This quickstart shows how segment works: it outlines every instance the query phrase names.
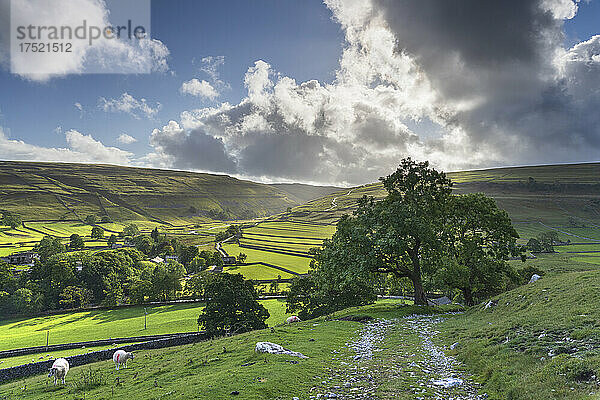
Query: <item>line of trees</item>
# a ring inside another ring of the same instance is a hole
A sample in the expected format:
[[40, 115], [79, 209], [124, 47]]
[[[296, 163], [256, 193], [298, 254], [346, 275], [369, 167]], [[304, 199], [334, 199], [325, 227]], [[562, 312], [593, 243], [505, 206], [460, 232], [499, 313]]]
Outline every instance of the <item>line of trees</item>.
[[452, 195], [452, 181], [443, 173], [431, 168], [427, 162], [416, 162], [409, 158], [402, 160], [398, 170], [381, 180], [388, 196], [380, 200], [365, 196], [361, 199], [354, 214], [342, 217], [332, 238], [325, 241], [323, 247], [313, 251], [315, 257], [311, 264], [310, 276], [294, 279], [288, 297], [288, 311], [298, 313], [305, 318], [324, 314], [347, 307], [366, 304], [375, 300], [378, 288], [391, 282], [402, 286], [408, 281], [414, 294], [415, 304], [427, 305], [426, 290], [442, 290], [460, 297], [469, 306], [484, 298], [499, 292], [519, 282], [519, 275], [507, 261], [514, 256], [525, 261], [524, 248], [516, 243], [518, 236], [506, 212], [498, 208], [493, 200], [480, 193]]
[[[155, 230], [149, 235], [143, 235], [135, 225], [128, 225], [120, 236], [128, 238], [135, 246], [97, 252], [85, 251], [82, 238], [76, 234], [71, 235], [66, 245], [57, 237], [45, 236], [34, 248], [40, 257], [29, 272], [13, 273], [8, 263], [0, 262], [0, 315], [24, 315], [52, 309], [84, 307], [88, 305], [98, 305], [137, 304], [149, 301], [165, 301], [183, 297], [202, 297], [210, 274], [205, 271], [208, 266], [223, 264], [219, 253], [205, 250], [201, 251], [195, 246], [182, 244]], [[177, 255], [177, 261], [171, 260], [159, 264], [145, 260], [157, 256]], [[190, 284], [184, 285], [184, 279], [188, 274]]]

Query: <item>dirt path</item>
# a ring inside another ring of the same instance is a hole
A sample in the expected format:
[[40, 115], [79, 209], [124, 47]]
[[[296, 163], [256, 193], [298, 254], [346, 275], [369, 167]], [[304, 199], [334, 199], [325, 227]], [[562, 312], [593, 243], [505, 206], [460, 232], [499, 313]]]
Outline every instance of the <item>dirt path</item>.
[[445, 354], [444, 349], [435, 343], [436, 325], [448, 316], [413, 315], [402, 319], [386, 320], [375, 320], [366, 324], [358, 331], [356, 339], [350, 342], [339, 352], [334, 352], [333, 360], [339, 362], [339, 367], [329, 371], [329, 375], [322, 380], [320, 387], [315, 387], [311, 399], [362, 399], [479, 400], [487, 398], [485, 394], [479, 395], [477, 386], [461, 368], [460, 363], [454, 358]]
[[334, 197], [331, 202], [331, 206], [328, 208], [323, 211], [330, 211], [336, 208], [337, 206], [337, 199], [344, 196], [348, 196], [352, 193], [354, 189], [350, 189], [346, 194], [339, 196]]

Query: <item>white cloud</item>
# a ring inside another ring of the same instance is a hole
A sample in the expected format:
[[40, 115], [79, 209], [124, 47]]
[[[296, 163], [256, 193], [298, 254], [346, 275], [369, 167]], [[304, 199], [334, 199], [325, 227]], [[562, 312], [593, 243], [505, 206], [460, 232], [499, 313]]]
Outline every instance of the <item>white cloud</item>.
[[204, 80], [200, 81], [195, 78], [191, 79], [191, 80], [183, 82], [183, 83], [180, 89], [181, 93], [212, 100], [219, 96], [218, 91], [208, 82]]
[[0, 126], [0, 159], [9, 160], [71, 162], [100, 163], [105, 163], [123, 165], [129, 165], [133, 156], [132, 153], [113, 147], [109, 147], [96, 140], [90, 135], [85, 135], [75, 130], [70, 130], [65, 133], [65, 137], [68, 147], [63, 148], [43, 147], [27, 143], [21, 140], [17, 140], [9, 139]]
[[[43, 82], [55, 77], [91, 72], [114, 73], [133, 73], [166, 72], [169, 68], [167, 61], [169, 54], [168, 48], [158, 40], [148, 38], [128, 41], [121, 39], [107, 39], [102, 36], [89, 45], [87, 40], [60, 40], [55, 42], [71, 43], [70, 52], [55, 52], [35, 53], [13, 51], [11, 60], [12, 70], [26, 79]], [[112, 25], [111, 14], [104, 1], [94, 0], [75, 0], [51, 2], [44, 0], [20, 0], [12, 2], [12, 21], [14, 26], [35, 24], [39, 26], [65, 26], [76, 27], [82, 25], [82, 19], [86, 20], [88, 26], [104, 27]], [[0, 37], [6, 50], [8, 38]], [[4, 58], [0, 54], [0, 61]]]
[[152, 106], [147, 103], [146, 99], [142, 98], [139, 100], [126, 92], [121, 95], [121, 98], [113, 99], [115, 98], [107, 99], [101, 96], [99, 99], [98, 105], [104, 112], [120, 112], [128, 114], [137, 119], [143, 116], [150, 119], [154, 118], [162, 106], [158, 101], [155, 106]]
[[265, 180], [292, 180], [345, 184], [369, 182], [392, 171], [403, 156], [427, 159], [443, 169], [457, 169], [508, 164], [594, 160], [600, 147], [600, 36], [564, 50], [563, 22], [577, 13], [577, 4], [570, 0], [537, 0], [533, 2], [482, 2], [478, 0], [464, 0], [458, 5], [441, 0], [406, 1], [376, 0], [355, 1], [325, 0], [344, 32], [346, 40], [335, 80], [329, 84], [316, 81], [298, 82], [273, 70], [267, 62], [259, 60], [247, 70], [244, 80], [248, 95], [236, 104], [223, 103], [215, 106], [181, 112], [179, 134], [186, 137], [185, 146], [155, 146], [170, 136], [164, 129], [153, 132], [154, 155], [166, 165], [178, 165], [193, 169], [206, 169], [194, 155], [195, 137], [220, 139], [238, 175]]
[[117, 139], [118, 142], [122, 144], [131, 144], [137, 141], [137, 139], [125, 133], [122, 133]]

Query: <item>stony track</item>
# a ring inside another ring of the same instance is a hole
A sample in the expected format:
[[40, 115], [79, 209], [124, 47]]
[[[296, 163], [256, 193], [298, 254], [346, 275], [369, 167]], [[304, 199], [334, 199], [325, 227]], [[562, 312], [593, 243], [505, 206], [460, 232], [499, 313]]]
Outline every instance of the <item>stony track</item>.
[[478, 394], [478, 387], [461, 369], [460, 363], [453, 357], [446, 355], [443, 348], [435, 343], [436, 327], [446, 316], [413, 315], [405, 318], [389, 320], [380, 319], [369, 322], [357, 332], [357, 337], [339, 351], [334, 351], [331, 358], [340, 366], [330, 370], [328, 376], [322, 378], [321, 384], [312, 389], [310, 399], [384, 399], [481, 400], [488, 397], [484, 394]]

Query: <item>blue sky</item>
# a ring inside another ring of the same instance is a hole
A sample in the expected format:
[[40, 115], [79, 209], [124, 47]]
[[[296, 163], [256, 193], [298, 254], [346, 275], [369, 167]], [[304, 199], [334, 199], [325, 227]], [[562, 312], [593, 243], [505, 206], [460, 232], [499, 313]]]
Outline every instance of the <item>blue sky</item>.
[[[0, 28], [0, 158], [100, 162], [223, 173], [267, 182], [294, 181], [348, 185], [370, 182], [391, 171], [403, 156], [426, 159], [445, 170], [540, 163], [595, 161], [600, 147], [600, 121], [596, 118], [600, 89], [600, 0], [511, 0], [489, 3], [465, 0], [450, 7], [444, 0], [401, 2], [385, 0], [226, 0], [220, 1], [152, 0], [152, 41], [147, 48], [126, 57], [126, 62], [141, 62], [158, 70], [150, 74], [81, 74], [81, 68], [71, 66], [59, 75], [34, 77], [9, 73], [5, 33]], [[6, 28], [8, 4], [44, 4], [37, 0], [0, 0], [0, 20]], [[83, 13], [103, 7], [97, 0], [71, 0], [68, 4]], [[109, 47], [104, 54], [107, 64], [128, 53]], [[215, 73], [206, 72], [212, 56]], [[134, 139], [118, 140], [124, 133]]]
[[[180, 94], [179, 89], [183, 81], [196, 77], [206, 79], [206, 74], [199, 71], [203, 56], [225, 56], [225, 63], [218, 69], [222, 80], [231, 87], [224, 90], [218, 101], [238, 102], [245, 93], [243, 84], [244, 72], [258, 59], [268, 60], [275, 68], [300, 81], [315, 79], [322, 81], [332, 81], [343, 42], [340, 26], [331, 20], [332, 13], [320, 0], [220, 1], [177, 0], [177, 7], [170, 0], [152, 0], [152, 34], [169, 48], [171, 72], [166, 73], [133, 75], [107, 74], [70, 75], [41, 83], [27, 80], [4, 70], [0, 70], [0, 126], [4, 126], [10, 137], [43, 146], [66, 146], [64, 137], [53, 131], [58, 127], [73, 129], [91, 135], [105, 144], [115, 146], [119, 134], [126, 133], [138, 139], [137, 143], [121, 147], [139, 153], [148, 151], [148, 137], [152, 129], [178, 118], [181, 110], [210, 105], [214, 102]], [[150, 104], [161, 103], [162, 108], [153, 119], [136, 119], [126, 114], [106, 113], [97, 107], [99, 97], [118, 98], [125, 91], [138, 99], [145, 98]], [[84, 107], [83, 113], [74, 107], [76, 101]]]

